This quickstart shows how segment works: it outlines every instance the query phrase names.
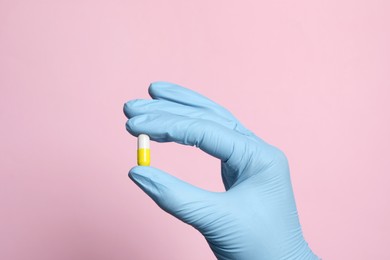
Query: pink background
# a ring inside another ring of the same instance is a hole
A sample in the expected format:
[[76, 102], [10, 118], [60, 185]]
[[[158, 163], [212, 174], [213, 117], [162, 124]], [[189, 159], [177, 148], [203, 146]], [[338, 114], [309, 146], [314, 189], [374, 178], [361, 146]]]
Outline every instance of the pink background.
[[[0, 259], [96, 259], [180, 259], [193, 260], [214, 258], [202, 236], [195, 230], [160, 210], [126, 175], [136, 161], [135, 139], [126, 132], [122, 105], [128, 99], [147, 98], [148, 83], [158, 80], [172, 81], [200, 92], [228, 108], [249, 128], [266, 140], [285, 151], [290, 161], [292, 179], [304, 234], [312, 249], [325, 259], [390, 259], [389, 241], [390, 225], [389, 153], [390, 141], [390, 37], [389, 0], [317, 1], [310, 0], [252, 1], [107, 1], [32, 1], [0, 0]], [[152, 143], [153, 165], [201, 187], [212, 190], [222, 190], [218, 161], [193, 148], [170, 144]]]

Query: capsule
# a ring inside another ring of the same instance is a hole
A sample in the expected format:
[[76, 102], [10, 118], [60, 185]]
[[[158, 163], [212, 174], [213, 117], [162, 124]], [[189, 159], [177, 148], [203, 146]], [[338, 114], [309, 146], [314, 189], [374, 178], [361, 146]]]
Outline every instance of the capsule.
[[139, 166], [150, 166], [150, 139], [148, 135], [144, 134], [140, 134], [138, 137], [137, 157], [137, 162]]

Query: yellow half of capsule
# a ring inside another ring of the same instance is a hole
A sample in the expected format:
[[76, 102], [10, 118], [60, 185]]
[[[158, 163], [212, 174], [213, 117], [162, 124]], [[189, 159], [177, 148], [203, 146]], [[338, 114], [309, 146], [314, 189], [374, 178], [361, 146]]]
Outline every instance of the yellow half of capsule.
[[150, 166], [150, 149], [145, 148], [141, 148], [137, 150], [137, 162], [139, 166]]

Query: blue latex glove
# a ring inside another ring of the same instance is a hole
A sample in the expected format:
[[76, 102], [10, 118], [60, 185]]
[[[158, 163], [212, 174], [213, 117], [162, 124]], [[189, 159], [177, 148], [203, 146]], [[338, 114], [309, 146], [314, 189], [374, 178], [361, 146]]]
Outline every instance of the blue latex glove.
[[174, 84], [163, 82], [157, 82], [150, 85], [149, 93], [153, 100], [133, 100], [126, 103], [123, 110], [129, 119], [126, 125], [127, 129], [132, 135], [137, 136], [142, 133], [149, 135], [152, 140], [159, 142], [174, 142], [198, 147], [205, 152], [221, 160], [222, 179], [227, 192], [212, 192], [204, 190], [182, 181], [156, 168], [140, 166], [130, 169], [129, 177], [164, 210], [186, 223], [191, 225], [203, 234], [215, 255], [219, 259], [249, 260], [264, 259], [318, 259], [311, 251], [302, 234], [290, 180], [288, 163], [283, 151], [263, 141], [242, 125], [238, 121], [230, 112], [202, 95]]

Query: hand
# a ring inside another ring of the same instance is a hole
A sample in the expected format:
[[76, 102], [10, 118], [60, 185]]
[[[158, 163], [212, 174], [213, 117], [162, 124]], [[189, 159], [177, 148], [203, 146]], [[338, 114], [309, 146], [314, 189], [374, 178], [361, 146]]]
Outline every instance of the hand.
[[174, 84], [162, 82], [150, 84], [149, 93], [153, 100], [133, 100], [126, 103], [123, 110], [129, 119], [126, 125], [127, 129], [132, 135], [137, 136], [142, 133], [149, 135], [152, 140], [159, 142], [174, 142], [198, 147], [205, 152], [221, 160], [222, 178], [226, 191], [221, 193], [207, 191], [180, 180], [156, 168], [139, 166], [130, 170], [129, 177], [164, 210], [186, 223], [192, 225], [204, 235], [210, 247], [218, 259], [252, 260], [261, 259], [318, 259], [312, 252], [303, 237], [299, 221], [291, 184], [287, 159], [281, 150], [263, 141], [242, 125], [238, 121], [230, 112], [202, 95]]

